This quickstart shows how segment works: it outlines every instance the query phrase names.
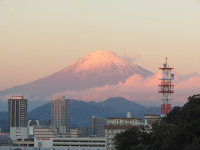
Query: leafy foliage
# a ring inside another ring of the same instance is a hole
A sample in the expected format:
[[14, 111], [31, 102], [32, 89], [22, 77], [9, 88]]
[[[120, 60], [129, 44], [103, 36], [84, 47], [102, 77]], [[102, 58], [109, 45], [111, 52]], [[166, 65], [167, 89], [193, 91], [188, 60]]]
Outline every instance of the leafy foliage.
[[128, 130], [123, 133], [118, 134], [115, 138], [115, 146], [117, 150], [153, 150], [196, 150], [200, 149], [200, 95], [195, 95], [193, 96], [188, 98], [188, 102], [181, 108], [182, 107], [175, 107], [167, 116], [163, 118], [159, 125], [154, 125], [152, 130], [152, 134], [148, 134], [141, 131], [135, 128]]
[[134, 127], [130, 129], [129, 129], [122, 133], [116, 135], [114, 141], [115, 141], [116, 149], [119, 150], [123, 150], [142, 149], [147, 145], [150, 139], [150, 135], [145, 132], [141, 132], [138, 128]]

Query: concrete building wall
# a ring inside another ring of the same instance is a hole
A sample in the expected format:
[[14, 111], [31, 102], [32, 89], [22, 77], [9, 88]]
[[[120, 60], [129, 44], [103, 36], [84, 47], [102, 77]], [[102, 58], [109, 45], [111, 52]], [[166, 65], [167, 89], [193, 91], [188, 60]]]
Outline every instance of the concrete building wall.
[[78, 149], [84, 150], [82, 149], [99, 150], [105, 150], [105, 138], [35, 138], [34, 141], [34, 147], [44, 147], [48, 148], [53, 147], [63, 147], [73, 149], [71, 148], [75, 149], [80, 150]]
[[22, 96], [13, 96], [11, 100], [10, 98], [8, 101], [8, 115], [9, 127], [27, 127], [27, 99], [23, 99], [25, 98]]
[[114, 142], [113, 138], [114, 138], [116, 134], [123, 132], [126, 130], [131, 128], [135, 126], [139, 128], [143, 127], [142, 120], [141, 118], [107, 118], [107, 125], [105, 127], [106, 146], [106, 150], [112, 150], [116, 149], [114, 147]]
[[73, 138], [84, 137], [88, 137], [88, 128], [86, 127], [74, 127], [70, 128], [70, 136]]
[[21, 140], [28, 139], [28, 127], [10, 127], [10, 137], [12, 140], [16, 140], [23, 139]]
[[152, 126], [154, 123], [158, 123], [161, 119], [160, 115], [155, 115], [149, 114], [147, 115], [148, 114], [144, 115], [145, 117], [145, 125], [147, 126], [148, 125]]
[[[61, 133], [65, 133], [63, 134], [68, 133], [69, 135], [69, 131], [70, 115], [70, 100], [66, 100], [64, 96], [59, 96], [54, 100], [52, 100], [51, 105], [51, 125], [57, 128], [58, 128], [58, 132]], [[66, 128], [64, 132], [64, 130], [63, 126], [64, 127]]]
[[93, 116], [91, 117], [90, 130], [90, 136], [93, 137], [105, 137], [105, 130], [104, 126], [106, 125], [106, 119], [102, 118], [98, 118], [98, 117]]
[[34, 138], [52, 138], [57, 136], [57, 130], [55, 128], [45, 127], [36, 127], [38, 128], [34, 128]]
[[38, 138], [34, 138], [34, 147], [45, 147], [46, 148], [53, 147], [53, 138], [48, 138], [36, 137]]

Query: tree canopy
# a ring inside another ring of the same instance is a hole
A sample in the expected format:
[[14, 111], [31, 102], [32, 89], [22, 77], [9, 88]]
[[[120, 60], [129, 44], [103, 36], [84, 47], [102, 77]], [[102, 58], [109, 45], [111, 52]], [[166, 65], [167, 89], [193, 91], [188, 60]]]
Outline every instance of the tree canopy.
[[174, 107], [172, 111], [163, 118], [159, 124], [154, 124], [151, 135], [147, 133], [136, 128], [129, 129], [122, 133], [117, 134], [114, 140], [115, 144], [116, 150], [196, 150], [200, 149], [200, 95], [195, 95], [188, 98], [188, 102], [182, 107]]

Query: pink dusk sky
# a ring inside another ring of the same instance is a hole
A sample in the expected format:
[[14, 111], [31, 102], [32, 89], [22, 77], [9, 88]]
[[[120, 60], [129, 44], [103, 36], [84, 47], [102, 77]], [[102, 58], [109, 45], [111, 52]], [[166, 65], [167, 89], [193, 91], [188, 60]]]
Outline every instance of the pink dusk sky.
[[[184, 75], [196, 73], [200, 74], [200, 0], [169, 0], [165, 1], [157, 0], [79, 0], [72, 1], [66, 0], [20, 0], [16, 1], [6, 0], [1, 0], [0, 5], [0, 90], [27, 83], [36, 79], [47, 76], [60, 70], [76, 61], [80, 58], [95, 50], [100, 49], [108, 50], [141, 66], [154, 73], [156, 73], [162, 64], [165, 57], [169, 57], [169, 64], [174, 67], [176, 72]], [[199, 87], [199, 78], [194, 77], [181, 84], [181, 82], [177, 85], [180, 92], [182, 87], [187, 83], [194, 83], [195, 87]], [[121, 88], [128, 83], [121, 83]], [[137, 77], [133, 77], [128, 80], [132, 81]], [[144, 81], [146, 85], [149, 81]], [[96, 89], [97, 92], [102, 89]], [[142, 80], [138, 76], [138, 80]]]

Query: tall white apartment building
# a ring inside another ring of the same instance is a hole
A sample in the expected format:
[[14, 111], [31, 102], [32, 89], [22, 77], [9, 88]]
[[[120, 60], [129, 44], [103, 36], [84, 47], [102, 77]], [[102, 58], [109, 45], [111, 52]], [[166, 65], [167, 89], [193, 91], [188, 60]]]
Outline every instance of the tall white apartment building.
[[65, 134], [69, 134], [70, 118], [70, 100], [66, 100], [64, 96], [58, 96], [57, 98], [51, 101], [51, 124], [52, 126], [57, 128], [58, 129], [58, 133]]

